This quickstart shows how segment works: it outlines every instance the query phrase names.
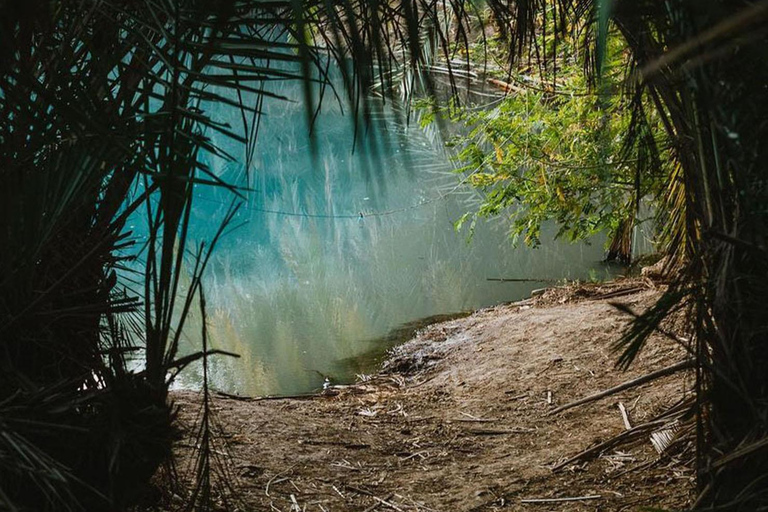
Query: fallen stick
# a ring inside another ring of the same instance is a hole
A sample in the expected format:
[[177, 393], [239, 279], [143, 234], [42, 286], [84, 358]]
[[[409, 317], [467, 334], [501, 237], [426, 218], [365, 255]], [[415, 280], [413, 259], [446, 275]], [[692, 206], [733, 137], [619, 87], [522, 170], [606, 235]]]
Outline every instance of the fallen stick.
[[348, 491], [352, 491], [361, 494], [367, 495], [374, 498], [374, 494], [364, 489], [350, 485], [346, 485], [344, 486]]
[[621, 289], [608, 292], [590, 297], [590, 300], [602, 300], [606, 299], [619, 297], [631, 294], [642, 291], [647, 288], [641, 286], [639, 287], [634, 287]]
[[653, 459], [646, 462], [635, 466], [628, 469], [620, 472], [616, 474], [613, 474], [609, 477], [613, 480], [619, 479], [621, 477], [627, 474], [646, 469], [656, 463], [658, 459]]
[[343, 464], [339, 462], [335, 462], [330, 464], [330, 466], [337, 467], [345, 469], [352, 471], [358, 471], [362, 470], [358, 467], [352, 466], [349, 462], [344, 459], [343, 459], [346, 464]]
[[[374, 500], [377, 502], [372, 505], [364, 510], [363, 512], [370, 512], [377, 508], [381, 503], [381, 502]], [[391, 499], [394, 495], [395, 494], [391, 493], [383, 500], [387, 501]]]
[[[269, 491], [270, 485], [276, 481], [280, 477], [292, 471], [296, 464], [283, 471], [276, 474], [271, 478], [269, 480], [266, 485], [265, 491], [266, 497], [270, 497]], [[287, 476], [286, 478], [280, 481], [280, 482], [288, 480]]]
[[339, 446], [351, 449], [365, 449], [370, 448], [370, 444], [354, 443], [350, 443], [339, 441], [331, 441], [309, 440], [300, 440], [299, 444], [320, 446], [322, 445]]
[[254, 397], [238, 395], [224, 392], [222, 391], [214, 391], [214, 395], [219, 398], [235, 400], [242, 401], [253, 401], [257, 400]]
[[267, 483], [267, 487], [264, 489], [264, 493], [269, 497], [269, 486], [275, 483], [285, 482], [288, 478], [287, 477], [275, 482], [277, 479], [287, 473], [289, 473], [296, 467], [296, 463], [294, 465], [284, 471], [282, 471], [271, 478], [269, 480]]
[[588, 495], [586, 496], [571, 497], [557, 498], [541, 498], [521, 499], [520, 502], [523, 503], [549, 503], [568, 502], [590, 500], [603, 498], [601, 495]]
[[714, 461], [712, 468], [720, 468], [736, 460], [754, 453], [755, 452], [768, 447], [768, 439], [764, 438], [764, 439], [754, 442], [744, 447], [737, 449], [730, 453]]
[[467, 431], [468, 434], [480, 436], [493, 436], [526, 433], [535, 432], [535, 429], [527, 428], [520, 427], [520, 428], [509, 429], [503, 430], [495, 430], [483, 429], [471, 430]]
[[467, 432], [472, 435], [483, 436], [489, 436], [506, 435], [514, 432], [506, 430], [471, 430]]
[[628, 430], [632, 428], [632, 426], [629, 418], [628, 413], [626, 408], [622, 402], [618, 402], [618, 407], [622, 416], [623, 421], [626, 429]]
[[405, 496], [395, 493], [394, 495], [402, 500], [406, 500], [412, 503], [416, 508], [416, 512], [417, 512], [421, 509], [431, 512], [439, 512], [436, 510], [428, 507], [421, 502], [415, 500], [409, 497]]
[[692, 368], [694, 364], [693, 360], [685, 360], [670, 366], [651, 373], [623, 383], [619, 385], [564, 405], [557, 408], [548, 413], [548, 415], [553, 415], [577, 406], [585, 404], [649, 382], [662, 377], [670, 375], [682, 370]]
[[[429, 454], [428, 450], [423, 450], [418, 452], [412, 453], [406, 456], [404, 455], [401, 460], [406, 461], [418, 456], [422, 457], [422, 459], [426, 458]], [[426, 454], [426, 456], [423, 455]]]
[[[309, 400], [326, 396], [329, 396], [317, 393], [310, 393], [308, 394], [287, 395], [283, 395], [271, 396], [273, 395], [245, 398], [246, 397], [236, 398], [236, 399], [248, 401], [260, 401], [283, 400]], [[226, 398], [232, 398], [231, 396]]]
[[394, 510], [397, 510], [397, 512], [403, 512], [403, 509], [394, 504], [382, 499], [377, 496], [373, 496], [373, 500], [374, 499], [383, 505], [385, 505], [390, 508]]
[[404, 512], [403, 510], [390, 502], [387, 501], [376, 496], [372, 496], [373, 499], [379, 502], [384, 505], [389, 507], [399, 512]]

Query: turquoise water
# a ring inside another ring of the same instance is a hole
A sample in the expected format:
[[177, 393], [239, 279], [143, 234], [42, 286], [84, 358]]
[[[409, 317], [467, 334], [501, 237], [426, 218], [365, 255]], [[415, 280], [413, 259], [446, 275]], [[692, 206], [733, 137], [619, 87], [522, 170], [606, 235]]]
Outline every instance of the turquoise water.
[[[601, 264], [603, 242], [576, 245], [547, 241], [539, 249], [512, 248], [501, 223], [480, 225], [470, 244], [465, 233], [456, 233], [452, 224], [478, 199], [458, 182], [438, 135], [422, 131], [414, 122], [408, 123], [390, 107], [378, 105], [372, 125], [360, 128], [355, 142], [352, 117], [332, 101], [327, 101], [314, 129], [316, 153], [313, 157], [299, 86], [283, 86], [279, 91], [298, 101], [266, 101], [254, 157], [246, 169], [244, 156], [235, 162], [206, 161], [224, 180], [250, 186], [246, 202], [213, 256], [204, 283], [208, 304], [208, 328], [212, 346], [241, 354], [240, 359], [218, 359], [212, 363], [214, 388], [241, 394], [292, 394], [318, 389], [326, 375], [337, 381], [353, 380], [359, 364], [347, 364], [376, 349], [376, 341], [403, 324], [432, 315], [459, 312], [519, 299], [543, 284], [491, 282], [487, 278], [595, 279], [609, 277], [609, 270]], [[197, 188], [192, 219], [192, 240], [208, 239], [216, 231], [232, 197], [225, 189]], [[183, 335], [186, 351], [200, 346], [200, 318], [194, 314]], [[181, 376], [178, 385], [192, 388], [200, 383], [199, 367]], [[244, 152], [235, 143], [219, 140], [236, 157]], [[221, 110], [216, 113], [237, 125], [237, 114]]]

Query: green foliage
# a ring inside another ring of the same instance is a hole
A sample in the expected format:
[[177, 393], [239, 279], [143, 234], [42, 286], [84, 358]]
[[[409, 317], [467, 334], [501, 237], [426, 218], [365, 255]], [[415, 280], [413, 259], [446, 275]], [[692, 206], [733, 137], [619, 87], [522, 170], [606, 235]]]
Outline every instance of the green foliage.
[[[558, 236], [573, 241], [587, 238], [599, 232], [616, 233], [626, 219], [634, 219], [639, 198], [657, 195], [663, 182], [659, 169], [639, 169], [638, 150], [632, 141], [630, 99], [622, 93], [621, 82], [626, 65], [625, 49], [615, 36], [611, 42], [606, 71], [598, 88], [590, 88], [582, 69], [582, 63], [566, 57], [558, 68], [556, 85], [552, 73], [536, 79], [518, 72], [509, 75], [513, 83], [508, 85], [509, 93], [494, 109], [454, 108], [452, 119], [470, 127], [469, 133], [453, 142], [465, 181], [481, 192], [483, 200], [478, 209], [459, 221], [459, 227], [469, 218], [507, 215], [511, 224], [510, 235], [516, 240], [521, 237], [528, 245], [540, 244], [542, 223], [555, 220], [559, 227]], [[659, 126], [653, 125], [646, 128], [661, 137]]]

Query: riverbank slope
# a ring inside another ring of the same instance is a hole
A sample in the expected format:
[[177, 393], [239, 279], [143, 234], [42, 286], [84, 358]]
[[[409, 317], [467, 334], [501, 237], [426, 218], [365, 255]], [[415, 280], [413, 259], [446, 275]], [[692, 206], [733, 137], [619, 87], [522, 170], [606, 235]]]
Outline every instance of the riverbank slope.
[[[690, 394], [692, 374], [680, 373], [553, 415], [554, 408], [683, 360], [686, 352], [667, 337], [656, 335], [629, 372], [618, 371], [614, 365], [618, 355], [610, 349], [632, 317], [611, 305], [620, 302], [638, 313], [652, 304], [662, 291], [647, 280], [550, 289], [535, 298], [479, 311], [469, 317], [432, 325], [393, 352], [380, 373], [354, 385], [333, 387], [326, 395], [304, 399], [236, 399], [220, 396], [213, 401], [219, 424], [223, 427], [229, 448], [220, 454], [235, 482], [236, 493], [245, 510], [370, 511], [593, 510], [639, 510], [641, 506], [676, 510], [690, 504], [692, 496], [691, 446], [683, 439], [659, 456], [648, 435], [667, 426], [672, 438], [681, 429], [669, 420], [658, 421], [653, 429], [637, 429]], [[175, 396], [182, 421], [191, 426], [199, 409], [197, 394], [181, 392]], [[599, 446], [624, 431], [629, 444]], [[558, 469], [566, 460], [595, 445], [598, 450]], [[189, 441], [178, 446], [182, 459], [189, 451]]]

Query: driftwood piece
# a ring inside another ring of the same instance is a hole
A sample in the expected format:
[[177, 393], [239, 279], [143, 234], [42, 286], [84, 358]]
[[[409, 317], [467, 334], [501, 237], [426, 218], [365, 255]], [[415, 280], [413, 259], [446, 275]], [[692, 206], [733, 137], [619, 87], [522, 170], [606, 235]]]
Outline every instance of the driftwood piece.
[[553, 415], [580, 405], [582, 405], [617, 393], [652, 381], [662, 377], [670, 375], [682, 370], [692, 368], [695, 363], [691, 360], [685, 360], [643, 376], [625, 382], [621, 384], [598, 393], [583, 398], [559, 407], [551, 411], [548, 415]]

